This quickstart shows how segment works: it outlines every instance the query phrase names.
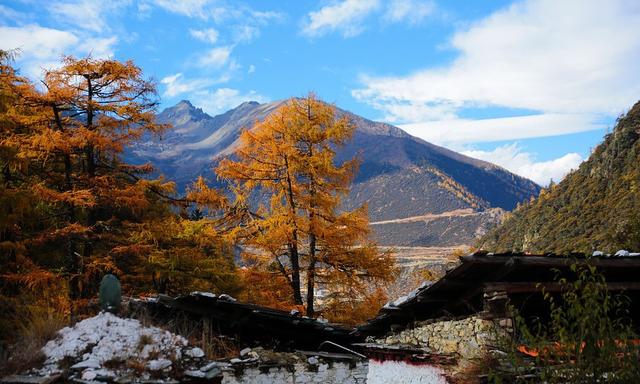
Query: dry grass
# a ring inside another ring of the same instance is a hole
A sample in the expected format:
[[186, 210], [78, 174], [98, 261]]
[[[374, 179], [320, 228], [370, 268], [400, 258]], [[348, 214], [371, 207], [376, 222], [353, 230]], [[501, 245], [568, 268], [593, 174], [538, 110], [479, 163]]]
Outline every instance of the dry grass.
[[200, 347], [205, 353], [206, 358], [211, 359], [217, 359], [235, 357], [239, 354], [240, 349], [235, 339], [221, 335], [217, 331], [207, 319], [200, 319], [196, 320], [180, 313], [175, 313], [167, 320], [159, 320], [150, 315], [145, 309], [127, 312], [126, 316], [132, 317], [138, 319], [144, 327], [156, 326], [182, 336], [189, 340], [190, 345]]
[[12, 374], [26, 371], [32, 368], [40, 367], [44, 361], [45, 357], [41, 350], [48, 340], [55, 339], [57, 331], [68, 324], [67, 319], [57, 311], [51, 309], [34, 306], [28, 309], [27, 313], [23, 318], [15, 320], [17, 336], [16, 343], [7, 347], [7, 353], [0, 362], [0, 375]]

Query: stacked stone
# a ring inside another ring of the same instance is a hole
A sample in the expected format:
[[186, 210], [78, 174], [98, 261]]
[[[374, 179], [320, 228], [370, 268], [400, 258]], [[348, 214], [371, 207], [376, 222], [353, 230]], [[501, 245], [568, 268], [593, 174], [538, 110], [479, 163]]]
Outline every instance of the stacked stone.
[[512, 324], [510, 319], [492, 320], [487, 320], [476, 317], [470, 317], [466, 319], [423, 323], [417, 323], [415, 327], [376, 341], [383, 344], [394, 345], [406, 345], [426, 349], [432, 353], [445, 354], [456, 354], [465, 360], [480, 357], [483, 353], [486, 346], [495, 345], [500, 337], [505, 335]]

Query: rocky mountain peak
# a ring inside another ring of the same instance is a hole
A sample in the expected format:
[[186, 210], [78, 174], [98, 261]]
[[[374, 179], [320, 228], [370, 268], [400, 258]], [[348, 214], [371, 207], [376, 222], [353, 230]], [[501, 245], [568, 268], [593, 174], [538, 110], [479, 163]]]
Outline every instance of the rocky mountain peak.
[[[411, 246], [453, 246], [470, 243], [478, 232], [483, 232], [498, 220], [494, 209], [510, 209], [538, 194], [539, 188], [536, 184], [489, 163], [473, 159], [414, 137], [392, 125], [373, 121], [339, 108], [336, 114], [348, 117], [357, 128], [352, 141], [337, 150], [337, 162], [358, 157], [361, 163], [350, 194], [344, 201], [343, 208], [350, 209], [367, 203], [374, 231], [381, 244]], [[161, 142], [151, 140], [130, 150], [132, 163], [152, 162], [167, 178], [175, 181], [181, 191], [201, 174], [217, 187], [225, 188], [224, 182], [215, 179], [212, 169], [220, 158], [233, 155], [237, 148], [242, 130], [252, 128], [257, 121], [261, 121], [287, 101], [280, 100], [267, 103], [248, 101], [222, 114], [209, 116], [186, 100], [159, 113], [159, 119], [174, 126], [166, 134]]]

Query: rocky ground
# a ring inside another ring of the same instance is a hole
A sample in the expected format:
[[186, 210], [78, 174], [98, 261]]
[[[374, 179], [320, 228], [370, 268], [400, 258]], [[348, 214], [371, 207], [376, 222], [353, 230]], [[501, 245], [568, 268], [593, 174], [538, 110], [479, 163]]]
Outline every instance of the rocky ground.
[[241, 349], [237, 357], [220, 360], [209, 360], [203, 350], [191, 344], [183, 337], [157, 327], [145, 326], [137, 319], [121, 318], [108, 312], [102, 312], [97, 315], [60, 330], [56, 338], [50, 341], [41, 349], [46, 358], [43, 365], [20, 374], [0, 379], [0, 384], [69, 382], [74, 383], [198, 383], [209, 382], [238, 383], [253, 382], [261, 377], [268, 381], [288, 382], [290, 376], [295, 376], [296, 382], [320, 383], [325, 379], [338, 383], [351, 383], [364, 382], [366, 375], [366, 363], [354, 363], [352, 355], [327, 354], [322, 352], [276, 352], [258, 347]]

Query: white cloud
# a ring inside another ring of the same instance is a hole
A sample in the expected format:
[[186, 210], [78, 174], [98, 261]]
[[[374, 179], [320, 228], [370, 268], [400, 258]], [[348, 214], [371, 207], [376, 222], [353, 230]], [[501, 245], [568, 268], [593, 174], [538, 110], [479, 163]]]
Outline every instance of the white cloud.
[[154, 0], [155, 5], [167, 11], [189, 17], [205, 19], [212, 17], [221, 12], [221, 8], [216, 7], [212, 8], [211, 7], [215, 2], [211, 0], [182, 0], [178, 1], [174, 0]]
[[219, 88], [213, 91], [204, 90], [193, 93], [193, 103], [201, 107], [206, 112], [212, 115], [216, 115], [227, 111], [238, 106], [240, 104], [247, 101], [267, 102], [268, 99], [252, 90], [248, 92], [244, 93], [236, 89], [228, 88]]
[[257, 11], [245, 5], [240, 5], [228, 6], [216, 0], [150, 0], [155, 6], [172, 13], [192, 18], [196, 18], [204, 20], [211, 20], [216, 23], [222, 23], [229, 20], [241, 20], [245, 23], [257, 25], [263, 25], [272, 20], [282, 20], [285, 16], [279, 12], [267, 11]]
[[31, 56], [37, 59], [49, 59], [59, 55], [65, 50], [79, 42], [79, 38], [71, 32], [48, 28], [44, 28], [37, 25], [29, 25], [24, 27], [0, 27], [0, 33], [3, 37], [0, 41], [0, 48], [5, 50], [17, 48], [21, 50], [23, 55]]
[[0, 27], [0, 35], [3, 37], [0, 40], [0, 49], [7, 50], [16, 49], [20, 49], [19, 63], [24, 74], [34, 79], [39, 78], [44, 68], [50, 69], [59, 65], [59, 59], [63, 53], [67, 52], [77, 46], [80, 40], [76, 35], [71, 32], [48, 28], [44, 28], [36, 25], [29, 25], [22, 27]]
[[108, 37], [97, 37], [87, 36], [81, 33], [43, 27], [33, 24], [19, 27], [8, 27], [0, 26], [0, 35], [4, 38], [0, 39], [0, 49], [7, 50], [19, 48], [20, 52], [18, 59], [18, 64], [24, 74], [33, 79], [40, 79], [43, 69], [52, 69], [61, 66], [60, 58], [64, 54], [87, 55], [91, 54], [94, 58], [107, 58], [113, 56], [114, 47], [118, 40], [116, 36]]
[[0, 4], [0, 20], [3, 20], [7, 22], [24, 22], [31, 16], [25, 13], [17, 11], [9, 7]]
[[407, 22], [410, 24], [415, 24], [419, 23], [429, 16], [433, 14], [436, 8], [435, 3], [431, 1], [411, 0], [393, 0], [388, 3], [384, 16], [384, 19], [390, 22]]
[[[422, 123], [432, 120], [453, 120], [464, 109], [496, 106], [537, 111], [546, 117], [565, 115], [570, 120], [577, 115], [591, 115], [593, 120], [585, 121], [585, 130], [597, 126], [592, 122], [603, 116], [614, 116], [622, 112], [636, 101], [640, 92], [640, 78], [637, 74], [640, 54], [640, 6], [632, 1], [616, 0], [606, 2], [578, 0], [557, 1], [553, 0], [531, 0], [516, 3], [485, 18], [456, 33], [450, 41], [452, 47], [460, 53], [449, 66], [426, 68], [405, 76], [361, 76], [362, 88], [351, 91], [356, 99], [366, 102], [385, 113], [388, 120], [410, 123]], [[536, 130], [548, 135], [568, 133], [556, 123], [557, 133], [551, 132], [541, 125], [537, 128], [513, 126], [513, 129], [527, 131], [526, 135], [540, 136]], [[473, 135], [479, 139], [495, 137], [494, 128], [486, 124], [479, 124]]]
[[241, 25], [234, 28], [233, 33], [233, 40], [237, 42], [247, 42], [253, 40], [258, 37], [259, 37], [260, 33], [260, 29], [258, 27], [250, 25]]
[[223, 83], [229, 80], [229, 78], [226, 74], [218, 78], [202, 78], [188, 79], [184, 77], [182, 73], [176, 73], [176, 74], [164, 77], [159, 82], [165, 86], [165, 91], [163, 92], [163, 96], [170, 97], [174, 97], [183, 94], [202, 90], [215, 84]]
[[247, 74], [251, 74], [254, 73], [256, 69], [255, 65], [251, 64], [253, 65], [249, 65], [247, 72]]
[[218, 68], [222, 67], [229, 62], [231, 52], [234, 47], [226, 46], [221, 47], [217, 47], [206, 51], [198, 60], [198, 64], [203, 67]]
[[468, 156], [484, 160], [501, 166], [512, 172], [532, 180], [541, 185], [547, 186], [551, 179], [557, 182], [563, 179], [571, 170], [576, 169], [583, 160], [579, 154], [575, 153], [568, 153], [561, 157], [547, 161], [535, 161], [535, 156], [530, 153], [522, 151], [518, 144], [514, 143], [495, 148], [493, 151], [470, 150], [461, 152]]
[[114, 36], [111, 37], [97, 38], [89, 38], [83, 39], [83, 42], [79, 46], [80, 51], [90, 55], [94, 58], [105, 59], [114, 57], [114, 46], [118, 43], [118, 38]]
[[49, 11], [60, 21], [73, 26], [73, 27], [98, 32], [106, 31], [110, 30], [109, 24], [106, 19], [109, 14], [129, 4], [130, 0], [111, 0], [107, 1], [101, 0], [77, 0], [71, 1], [50, 2], [49, 7]]
[[363, 29], [361, 23], [363, 19], [378, 8], [380, 4], [379, 0], [344, 0], [342, 1], [333, 3], [308, 14], [308, 20], [303, 28], [302, 33], [311, 37], [317, 37], [329, 32], [339, 31], [346, 37], [354, 36], [360, 33]]
[[206, 43], [215, 44], [218, 40], [219, 35], [218, 31], [212, 28], [209, 28], [201, 30], [190, 29], [189, 31], [192, 36], [197, 39]]
[[595, 123], [592, 114], [539, 114], [526, 116], [472, 120], [455, 118], [422, 122], [410, 124], [400, 124], [399, 127], [411, 134], [433, 143], [448, 146], [467, 143], [512, 140], [568, 134], [605, 128], [603, 124]]

